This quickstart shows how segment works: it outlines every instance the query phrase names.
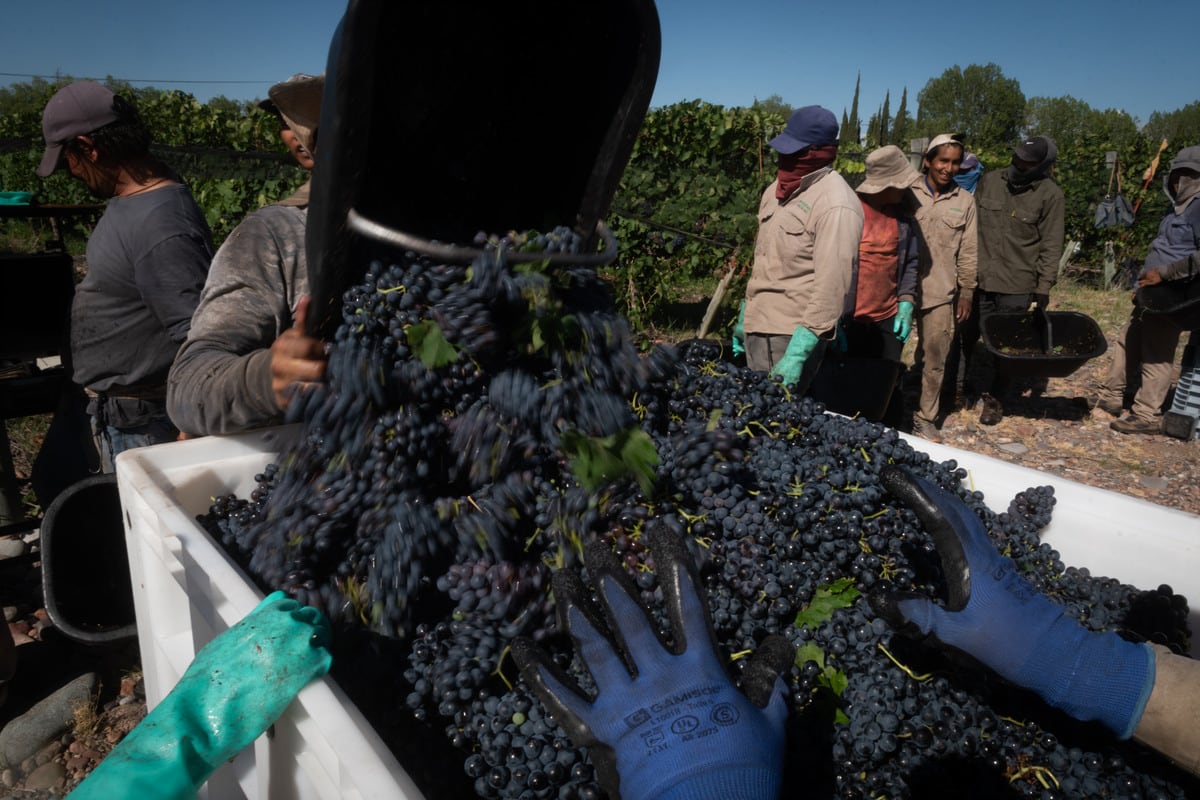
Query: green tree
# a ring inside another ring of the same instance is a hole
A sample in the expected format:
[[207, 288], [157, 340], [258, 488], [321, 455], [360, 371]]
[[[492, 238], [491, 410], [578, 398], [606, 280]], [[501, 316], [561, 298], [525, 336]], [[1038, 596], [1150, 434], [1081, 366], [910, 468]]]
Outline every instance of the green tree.
[[1164, 138], [1175, 148], [1200, 144], [1200, 100], [1179, 109], [1169, 112], [1158, 112], [1152, 113], [1143, 131], [1149, 139], [1156, 143]]
[[882, 146], [888, 142], [889, 138], [890, 98], [890, 89], [885, 94], [885, 98], [879, 114], [879, 119], [876, 142], [876, 147]]
[[860, 131], [861, 125], [859, 117], [859, 108], [861, 73], [859, 73], [857, 78], [848, 122], [842, 128], [839, 138], [839, 143], [843, 145], [850, 144], [858, 144], [860, 140]]
[[772, 94], [764, 100], [759, 100], [756, 98], [750, 108], [760, 114], [781, 116], [785, 119], [789, 116], [792, 110], [790, 106], [784, 102], [781, 96], [777, 94]]
[[1100, 111], [1069, 95], [1055, 98], [1037, 97], [1029, 99], [1026, 105], [1024, 135], [1044, 135], [1050, 137], [1061, 147], [1093, 137], [1113, 145], [1115, 149], [1122, 149], [1131, 145], [1140, 134], [1132, 117], [1125, 112], [1112, 109]]
[[891, 134], [889, 138], [890, 143], [900, 147], [907, 153], [912, 133], [913, 121], [907, 110], [907, 87], [902, 90], [901, 100], [891, 125]]
[[943, 132], [963, 133], [970, 147], [1008, 147], [1017, 140], [1024, 122], [1026, 100], [1017, 80], [1005, 77], [997, 64], [956, 66], [946, 70], [940, 77], [929, 80], [919, 94], [917, 122], [918, 133], [931, 136]]

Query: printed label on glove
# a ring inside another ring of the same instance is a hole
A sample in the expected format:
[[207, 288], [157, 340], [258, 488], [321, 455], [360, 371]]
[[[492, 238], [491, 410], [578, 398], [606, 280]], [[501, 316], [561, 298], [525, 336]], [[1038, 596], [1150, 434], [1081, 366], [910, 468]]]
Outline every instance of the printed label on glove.
[[648, 753], [666, 752], [676, 741], [689, 742], [716, 734], [721, 728], [734, 725], [740, 720], [740, 712], [733, 704], [726, 702], [713, 702], [715, 698], [723, 693], [721, 685], [711, 684], [673, 693], [659, 702], [638, 709], [625, 717], [625, 724], [641, 737]]

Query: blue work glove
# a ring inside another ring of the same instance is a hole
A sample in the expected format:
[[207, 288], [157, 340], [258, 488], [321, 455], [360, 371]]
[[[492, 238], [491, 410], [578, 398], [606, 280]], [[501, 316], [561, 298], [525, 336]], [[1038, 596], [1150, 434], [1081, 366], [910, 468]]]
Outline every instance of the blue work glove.
[[899, 301], [898, 308], [893, 325], [893, 331], [897, 339], [902, 342], [906, 342], [911, 332], [914, 307], [913, 303], [909, 301]]
[[840, 353], [847, 353], [849, 349], [849, 345], [843, 324], [840, 320], [835, 329], [835, 346]]
[[202, 648], [172, 691], [130, 733], [70, 795], [71, 800], [110, 800], [117, 797], [192, 800], [213, 771], [249, 745], [276, 720], [305, 685], [328, 672], [332, 658], [327, 648], [332, 639], [328, 622], [316, 608], [303, 607], [280, 591], [267, 596], [250, 614]]
[[901, 629], [930, 636], [969, 655], [1013, 683], [1037, 693], [1045, 702], [1080, 720], [1101, 722], [1123, 739], [1131, 736], [1141, 717], [1155, 680], [1154, 655], [1149, 645], [1129, 642], [1116, 634], [1089, 631], [1065, 613], [1064, 608], [1048, 600], [1020, 575], [1014, 562], [997, 551], [978, 517], [958, 498], [892, 465], [881, 470], [881, 480], [889, 491], [909, 506], [932, 536], [944, 569], [948, 598], [944, 607], [921, 595], [885, 589], [871, 593], [870, 600], [875, 611]]
[[743, 694], [731, 682], [714, 642], [705, 598], [698, 589], [693, 564], [678, 532], [666, 531], [664, 521], [654, 521], [646, 530], [672, 631], [673, 649], [666, 648], [651, 617], [635, 598], [639, 594], [608, 547], [592, 545], [585, 558], [602, 607], [596, 606], [578, 574], [559, 571], [553, 581], [561, 621], [598, 688], [595, 698], [587, 698], [545, 652], [525, 638], [514, 641], [513, 652], [523, 676], [576, 745], [588, 748], [599, 781], [609, 796], [623, 800], [683, 800], [715, 798], [726, 800], [775, 800], [780, 790], [787, 710], [782, 672], [790, 668], [795, 651], [782, 636], [766, 638], [742, 673]]
[[744, 299], [740, 305], [738, 318], [733, 330], [732, 337], [732, 352], [735, 357], [739, 356], [745, 353], [744, 317], [746, 303]]
[[771, 370], [771, 375], [778, 376], [785, 385], [794, 384], [798, 381], [807, 360], [820, 340], [818, 336], [806, 327], [798, 325], [782, 357]]

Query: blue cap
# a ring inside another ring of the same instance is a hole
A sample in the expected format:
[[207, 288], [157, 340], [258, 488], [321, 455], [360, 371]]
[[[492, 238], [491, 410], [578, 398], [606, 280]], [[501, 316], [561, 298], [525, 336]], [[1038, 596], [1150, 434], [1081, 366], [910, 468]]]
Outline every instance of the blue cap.
[[771, 140], [768, 144], [779, 153], [788, 155], [814, 145], [819, 146], [837, 144], [839, 126], [836, 118], [832, 112], [822, 107], [814, 105], [800, 108], [792, 113], [783, 132]]

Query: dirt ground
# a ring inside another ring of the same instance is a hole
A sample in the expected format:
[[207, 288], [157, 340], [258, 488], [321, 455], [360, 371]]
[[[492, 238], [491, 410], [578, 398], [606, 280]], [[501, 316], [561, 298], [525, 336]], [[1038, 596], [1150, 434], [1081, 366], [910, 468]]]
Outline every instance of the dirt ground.
[[[1086, 363], [1071, 376], [1015, 383], [1005, 401], [1005, 416], [997, 426], [979, 424], [980, 404], [956, 410], [947, 417], [942, 429], [943, 444], [992, 457], [1092, 486], [1144, 499], [1194, 514], [1200, 514], [1200, 441], [1185, 441], [1164, 435], [1122, 434], [1109, 428], [1115, 417], [1099, 409], [1090, 409], [1087, 401], [1107, 371], [1111, 357], [1108, 353]], [[1111, 327], [1106, 332], [1110, 354], [1118, 329]], [[1200, 536], [1200, 518], [1195, 522]]]

